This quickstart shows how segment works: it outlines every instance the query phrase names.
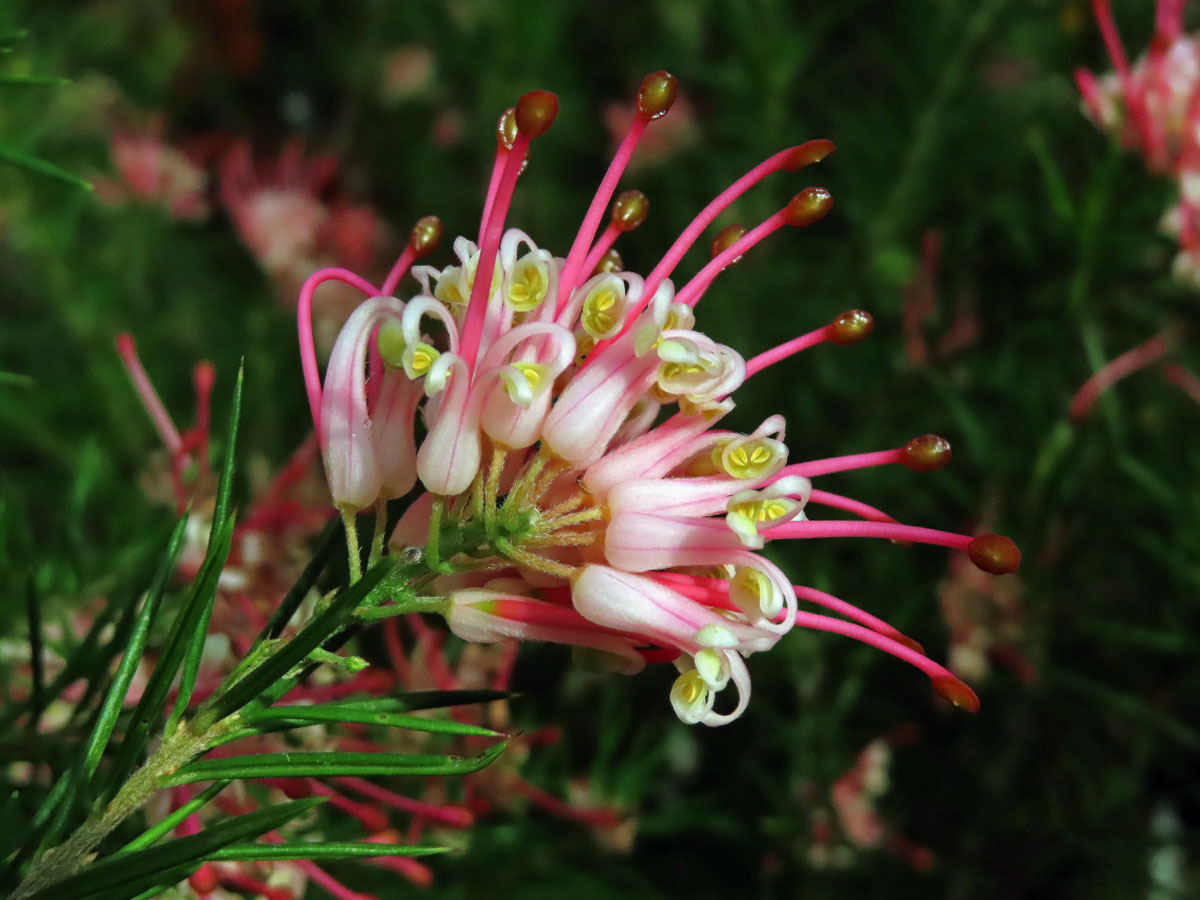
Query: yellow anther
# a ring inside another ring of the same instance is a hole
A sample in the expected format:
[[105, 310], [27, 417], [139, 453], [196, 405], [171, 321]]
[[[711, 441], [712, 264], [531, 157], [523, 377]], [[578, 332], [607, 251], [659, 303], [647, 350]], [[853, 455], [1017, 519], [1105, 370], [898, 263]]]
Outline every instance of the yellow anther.
[[548, 275], [545, 264], [534, 260], [523, 260], [517, 264], [508, 293], [507, 302], [512, 309], [519, 312], [528, 312], [537, 308], [545, 298], [548, 287]]
[[[763, 476], [776, 458], [770, 447], [760, 440], [752, 440], [731, 446], [727, 444], [721, 448], [720, 463], [726, 472], [733, 477], [741, 479], [755, 479]], [[718, 451], [714, 448], [714, 458]]]
[[451, 306], [466, 304], [469, 295], [470, 288], [468, 284], [464, 290], [464, 280], [460, 267], [450, 266], [442, 271], [434, 291], [434, 297], [444, 303]]
[[585, 301], [580, 316], [581, 325], [588, 334], [594, 338], [607, 335], [611, 332], [617, 323], [621, 307], [617, 293], [611, 286], [604, 284], [591, 292]]
[[691, 706], [704, 701], [708, 688], [698, 670], [692, 669], [680, 676], [673, 687], [679, 700], [686, 706]]
[[414, 348], [406, 369], [410, 377], [415, 378], [423, 376], [427, 374], [440, 355], [439, 351], [428, 345], [423, 343]]
[[731, 593], [738, 593], [753, 599], [758, 602], [772, 593], [772, 587], [767, 577], [755, 568], [738, 568], [730, 584]]
[[748, 501], [734, 505], [728, 510], [732, 514], [739, 515], [753, 522], [760, 523], [773, 521], [787, 515], [794, 506], [791, 502], [781, 499], [770, 499], [766, 500]]
[[659, 379], [662, 381], [668, 381], [688, 375], [703, 374], [707, 371], [704, 366], [698, 363], [688, 363], [671, 362], [664, 363], [660, 369]]
[[518, 362], [512, 364], [514, 368], [518, 369], [522, 374], [531, 388], [536, 389], [545, 377], [546, 367], [540, 364], [527, 362]]

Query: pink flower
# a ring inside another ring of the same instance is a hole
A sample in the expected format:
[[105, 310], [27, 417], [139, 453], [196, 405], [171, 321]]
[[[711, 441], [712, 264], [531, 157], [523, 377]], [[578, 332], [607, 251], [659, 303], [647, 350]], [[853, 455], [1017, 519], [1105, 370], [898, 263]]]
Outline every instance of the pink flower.
[[[372, 466], [396, 442], [395, 460], [411, 460], [410, 415], [414, 408], [427, 426], [414, 459], [420, 489], [391, 539], [392, 552], [419, 552], [436, 574], [426, 591], [444, 597], [449, 627], [467, 641], [544, 640], [608, 654], [622, 672], [669, 660], [679, 669], [669, 700], [683, 722], [721, 725], [743, 714], [751, 692], [746, 657], [770, 650], [795, 624], [852, 636], [921, 668], [940, 694], [969, 709], [979, 704], [969, 688], [881, 619], [791, 578], [760, 552], [770, 540], [873, 537], [956, 548], [989, 573], [1011, 572], [1020, 558], [1013, 542], [995, 535], [970, 536], [904, 525], [868, 504], [814, 488], [813, 481], [828, 473], [898, 463], [922, 472], [949, 461], [949, 443], [928, 434], [895, 449], [789, 465], [783, 416], [772, 416], [748, 435], [720, 428], [745, 382], [764, 369], [818, 344], [851, 345], [871, 333], [872, 317], [857, 309], [749, 359], [697, 328], [696, 307], [715, 278], [765, 237], [786, 226], [805, 228], [826, 216], [833, 202], [824, 188], [808, 187], [755, 227], [724, 229], [712, 243], [712, 260], [678, 288], [670, 277], [687, 252], [721, 213], [764, 177], [817, 163], [834, 149], [829, 141], [813, 141], [773, 154], [720, 194], [693, 220], [647, 276], [621, 271], [613, 244], [643, 221], [649, 201], [636, 190], [614, 197], [619, 180], [647, 128], [672, 108], [675, 79], [662, 71], [643, 80], [629, 128], [564, 258], [504, 223], [531, 141], [548, 131], [558, 111], [555, 96], [537, 90], [526, 95], [499, 119], [497, 149], [478, 236], [456, 238], [451, 265], [411, 267], [424, 246], [415, 236], [380, 288], [340, 268], [323, 270], [308, 279], [300, 300], [301, 351], [310, 405], [322, 436], [330, 484], [344, 509], [359, 510], [380, 496]], [[309, 317], [314, 291], [327, 280], [350, 285], [368, 298], [346, 325], [321, 384]], [[383, 377], [407, 379], [424, 396], [392, 421], [396, 431], [382, 434], [374, 385]], [[404, 302], [389, 297], [410, 271], [417, 286]], [[843, 509], [848, 519], [813, 518], [817, 508]], [[800, 609], [800, 603], [822, 605], [837, 618]]]
[[206, 219], [210, 212], [207, 196], [208, 177], [203, 167], [187, 154], [163, 139], [163, 127], [160, 120], [152, 129], [143, 132], [127, 131], [115, 133], [110, 141], [110, 152], [113, 164], [120, 178], [120, 184], [108, 179], [97, 179], [97, 185], [102, 197], [118, 203], [130, 196], [141, 202], [163, 207], [173, 219], [196, 222]]
[[1173, 267], [1177, 278], [1200, 286], [1200, 38], [1182, 34], [1185, 0], [1156, 0], [1155, 35], [1146, 54], [1130, 65], [1116, 26], [1108, 0], [1092, 0], [1092, 7], [1115, 72], [1098, 77], [1082, 67], [1075, 72], [1086, 113], [1096, 125], [1142, 155], [1150, 171], [1171, 176], [1179, 186], [1179, 203], [1164, 216], [1163, 229], [1179, 239], [1180, 251]]

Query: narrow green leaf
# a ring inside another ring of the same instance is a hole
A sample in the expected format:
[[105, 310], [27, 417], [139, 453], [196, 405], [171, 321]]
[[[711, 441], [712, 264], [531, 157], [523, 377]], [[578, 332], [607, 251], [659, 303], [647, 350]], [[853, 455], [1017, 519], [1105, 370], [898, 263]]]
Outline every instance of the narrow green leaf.
[[306, 752], [260, 754], [192, 761], [160, 782], [164, 787], [217, 779], [299, 777], [439, 775], [460, 775], [472, 773], [486, 767], [502, 753], [506, 744], [500, 743], [473, 757], [456, 757], [445, 755], [419, 755], [376, 753]]
[[[225, 562], [225, 556], [213, 557], [210, 543], [210, 552], [203, 563], [186, 603], [176, 616], [162, 653], [133, 712], [121, 747], [113, 766], [107, 786], [110, 794], [127, 777], [146, 746], [154, 725], [160, 719], [173, 683], [204, 612], [207, 591], [215, 591], [216, 581]], [[232, 538], [233, 521], [229, 519], [217, 547], [227, 548]]]
[[265, 722], [282, 722], [294, 723], [294, 727], [314, 722], [353, 723], [402, 728], [421, 732], [486, 737], [502, 737], [500, 733], [483, 727], [444, 719], [434, 719], [366, 708], [352, 704], [330, 703], [318, 705], [299, 705], [277, 706], [255, 711], [243, 717], [243, 723], [251, 726]]
[[297, 580], [289, 590], [255, 642], [256, 647], [267, 639], [278, 637], [315, 584], [340, 541], [342, 531], [340, 523], [335, 519], [329, 522], [322, 533], [311, 557]]
[[185, 643], [182, 668], [175, 704], [167, 721], [166, 730], [171, 731], [183, 715], [190, 701], [201, 666], [220, 577], [230, 553], [235, 525], [235, 517], [227, 517], [219, 534], [210, 539], [208, 555], [193, 585], [183, 616]]
[[88, 900], [161, 900], [162, 897], [170, 895], [171, 889], [194, 873], [202, 864], [203, 860], [195, 860], [188, 863], [125, 883], [117, 887], [88, 895]]
[[329, 842], [325, 843], [281, 843], [271, 844], [261, 843], [239, 844], [226, 847], [208, 856], [211, 861], [266, 861], [355, 859], [385, 857], [415, 857], [433, 855], [447, 852], [452, 848], [433, 846], [403, 846], [378, 843], [352, 842]]
[[169, 815], [149, 828], [136, 838], [114, 853], [109, 858], [125, 855], [148, 847], [169, 833], [192, 814], [211, 802], [222, 790], [230, 784], [229, 780], [215, 781], [203, 791], [195, 795], [186, 803], [171, 811]]
[[219, 578], [229, 554], [233, 531], [233, 517], [230, 507], [237, 454], [237, 441], [241, 415], [244, 383], [244, 365], [240, 365], [232, 397], [227, 430], [227, 438], [221, 474], [218, 484], [205, 565], [194, 586], [197, 605], [182, 670], [176, 702], [167, 723], [168, 730], [172, 729], [182, 716], [191, 698], [203, 657]]
[[204, 858], [226, 846], [252, 839], [277, 828], [323, 802], [324, 798], [309, 798], [288, 802], [223, 821], [195, 834], [115, 858], [111, 857], [92, 864], [70, 877], [39, 890], [28, 900], [79, 900], [128, 885], [138, 894], [148, 886], [136, 883], [143, 879], [159, 878], [162, 874]]
[[[218, 486], [213, 515], [213, 535], [223, 528], [230, 514], [230, 502], [234, 472], [236, 467], [236, 447], [241, 415], [244, 380], [244, 363], [239, 368], [231, 403], [225, 453], [221, 475]], [[209, 553], [212, 551], [214, 537], [210, 536]]]
[[210, 704], [203, 707], [194, 724], [196, 730], [206, 730], [211, 724], [224, 718], [257, 698], [268, 688], [277, 684], [291, 670], [305, 661], [311, 651], [322, 645], [330, 636], [340, 629], [352, 611], [393, 567], [395, 560], [385, 559], [368, 571], [358, 582], [339, 593], [325, 610], [317, 615], [292, 639]]
[[66, 170], [46, 161], [18, 150], [9, 145], [0, 144], [0, 160], [35, 173], [41, 175], [55, 179], [77, 188], [88, 191], [92, 191], [92, 185], [84, 179]]
[[513, 694], [507, 691], [492, 689], [464, 689], [460, 690], [437, 690], [410, 692], [396, 696], [343, 701], [339, 705], [377, 711], [406, 712], [455, 706], [485, 703], [511, 698]]
[[85, 781], [92, 777], [102, 757], [141, 659], [146, 640], [162, 600], [167, 585], [174, 571], [186, 532], [188, 517], [186, 512], [176, 526], [169, 540], [166, 553], [152, 583], [140, 611], [137, 615], [127, 648], [122, 658], [97, 720], [83, 752], [83, 773]]

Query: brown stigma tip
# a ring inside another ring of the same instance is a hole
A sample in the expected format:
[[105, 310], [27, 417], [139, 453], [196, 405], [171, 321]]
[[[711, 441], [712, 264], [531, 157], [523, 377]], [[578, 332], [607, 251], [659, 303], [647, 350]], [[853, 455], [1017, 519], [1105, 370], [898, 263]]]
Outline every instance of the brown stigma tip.
[[784, 218], [787, 224], [797, 227], [805, 227], [813, 224], [826, 216], [832, 208], [833, 202], [829, 191], [820, 187], [808, 187], [794, 196], [785, 208], [784, 213]]
[[903, 464], [914, 471], [923, 472], [933, 471], [947, 464], [952, 458], [951, 446], [948, 440], [935, 434], [924, 434], [910, 440], [903, 448]]
[[420, 218], [413, 227], [410, 236], [410, 243], [417, 257], [424, 257], [435, 251], [440, 244], [443, 236], [443, 224], [439, 216], [429, 215]]
[[520, 98], [516, 107], [515, 118], [518, 132], [531, 139], [541, 136], [552, 126], [558, 113], [558, 100], [555, 94], [542, 90], [535, 90], [527, 93]]
[[828, 340], [837, 345], [848, 345], [860, 342], [870, 335], [873, 330], [873, 318], [868, 312], [858, 309], [853, 309], [842, 312], [825, 327]]
[[498, 144], [508, 150], [512, 150], [517, 134], [516, 107], [509, 107], [499, 118], [497, 126], [497, 132]]
[[977, 567], [986, 572], [996, 575], [1008, 574], [1016, 571], [1019, 566], [1021, 555], [1019, 549], [1011, 539], [997, 534], [983, 534], [974, 538], [967, 547], [968, 556]]
[[959, 708], [976, 714], [980, 708], [979, 698], [969, 686], [957, 678], [951, 675], [938, 675], [931, 678], [933, 688], [936, 693]]
[[611, 273], [619, 272], [623, 270], [623, 261], [619, 252], [614, 248], [610, 248], [601, 258], [592, 274]]
[[[711, 249], [711, 258], [715, 258], [747, 234], [747, 230], [745, 226], [738, 224], [732, 224], [721, 229], [712, 242]], [[737, 264], [743, 257], [739, 255], [730, 261], [729, 265]]]
[[926, 654], [922, 644], [910, 637], [898, 631], [894, 631], [886, 635], [886, 636], [919, 654], [925, 656]]
[[613, 205], [611, 223], [622, 233], [630, 232], [638, 228], [644, 221], [648, 213], [649, 204], [645, 194], [638, 190], [627, 190], [618, 195]]
[[836, 149], [832, 141], [825, 139], [815, 139], [794, 148], [784, 161], [784, 168], [789, 171], [795, 171], [807, 166], [821, 161]]
[[637, 92], [636, 102], [637, 114], [649, 120], [654, 120], [662, 117], [668, 112], [676, 100], [678, 91], [678, 83], [676, 77], [665, 71], [660, 70], [646, 76], [642, 81]]

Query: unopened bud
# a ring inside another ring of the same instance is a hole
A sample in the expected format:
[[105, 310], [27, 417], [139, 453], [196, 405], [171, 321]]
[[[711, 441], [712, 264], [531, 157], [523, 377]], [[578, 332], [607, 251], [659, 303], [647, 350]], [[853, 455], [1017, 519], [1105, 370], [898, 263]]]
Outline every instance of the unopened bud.
[[977, 713], [980, 707], [980, 701], [974, 691], [965, 683], [951, 675], [938, 675], [931, 678], [933, 688], [936, 693], [953, 704], [957, 707], [972, 713]]
[[973, 539], [967, 547], [968, 556], [977, 567], [986, 572], [996, 575], [1013, 573], [1019, 566], [1021, 554], [1014, 542], [1006, 537], [994, 534], [984, 534]]
[[197, 363], [193, 370], [193, 379], [195, 387], [198, 393], [205, 394], [211, 391], [215, 380], [215, 368], [212, 362], [204, 360]]
[[508, 150], [512, 150], [517, 134], [516, 107], [510, 107], [504, 111], [498, 122], [497, 131], [498, 143]]
[[795, 171], [821, 161], [835, 150], [835, 146], [832, 141], [825, 139], [815, 139], [807, 142], [793, 149], [784, 162], [784, 168], [789, 171]]
[[[713, 240], [711, 247], [711, 258], [715, 258], [745, 236], [747, 229], [741, 224], [732, 224], [721, 229]], [[741, 261], [743, 255], [739, 255], [730, 261], [729, 266]]]
[[619, 272], [623, 270], [623, 261], [619, 252], [614, 248], [610, 248], [601, 258], [592, 274], [611, 273]]
[[649, 204], [645, 194], [638, 190], [627, 190], [618, 195], [612, 209], [612, 225], [623, 233], [631, 232], [639, 227], [644, 221], [648, 213]]
[[951, 444], [945, 438], [931, 433], [912, 438], [903, 448], [903, 464], [914, 471], [923, 472], [933, 471], [947, 464], [952, 458]]
[[820, 187], [809, 187], [796, 194], [788, 204], [784, 211], [784, 217], [787, 224], [797, 227], [805, 227], [813, 224], [826, 216], [831, 209], [833, 204], [832, 198], [828, 190]]
[[410, 236], [410, 244], [418, 258], [427, 256], [435, 251], [441, 242], [443, 234], [443, 223], [438, 216], [429, 215], [420, 218], [413, 227]]
[[868, 312], [857, 309], [852, 309], [841, 313], [826, 326], [826, 333], [829, 340], [833, 343], [839, 345], [847, 345], [860, 342], [870, 335], [873, 329], [873, 318]]
[[542, 90], [533, 90], [520, 97], [516, 108], [515, 117], [518, 132], [531, 139], [541, 136], [551, 127], [558, 113], [558, 100], [555, 94]]
[[676, 100], [678, 89], [677, 79], [667, 71], [660, 70], [645, 76], [637, 92], [636, 105], [638, 115], [650, 120], [658, 119], [667, 113]]

